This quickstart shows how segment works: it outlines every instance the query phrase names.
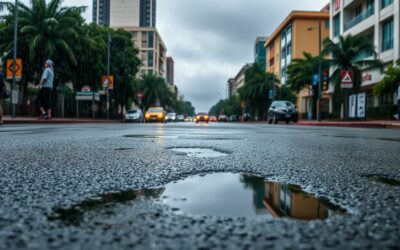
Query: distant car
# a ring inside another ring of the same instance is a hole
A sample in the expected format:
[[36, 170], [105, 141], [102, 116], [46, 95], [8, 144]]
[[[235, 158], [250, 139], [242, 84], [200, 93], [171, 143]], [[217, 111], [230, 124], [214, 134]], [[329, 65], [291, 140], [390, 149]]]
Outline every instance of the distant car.
[[250, 121], [251, 119], [251, 115], [248, 113], [244, 113], [242, 116], [242, 121]]
[[176, 121], [181, 122], [183, 122], [185, 119], [184, 115], [177, 115], [176, 120]]
[[166, 111], [161, 107], [152, 107], [148, 109], [148, 110], [145, 114], [145, 118], [146, 122], [160, 122], [162, 123], [166, 121]]
[[216, 116], [210, 116], [210, 117], [209, 121], [212, 122], [217, 122], [218, 120]]
[[229, 117], [229, 121], [231, 122], [235, 122], [239, 121], [239, 117], [236, 115], [232, 115]]
[[207, 122], [209, 122], [209, 118], [208, 113], [201, 112], [197, 114], [196, 117], [196, 123], [203, 122], [209, 123]]
[[136, 110], [131, 110], [127, 111], [127, 112], [124, 117], [124, 121], [127, 122], [143, 122], [144, 120], [144, 116], [142, 110], [138, 109], [134, 109]]
[[177, 117], [176, 113], [170, 112], [166, 114], [166, 121], [169, 122], [175, 122]]
[[228, 121], [228, 117], [225, 115], [221, 115], [218, 117], [218, 121], [221, 122], [227, 122]]
[[271, 125], [271, 123], [277, 124], [279, 120], [280, 121], [284, 121], [288, 124], [291, 121], [296, 123], [298, 120], [298, 111], [297, 111], [295, 106], [292, 102], [288, 101], [274, 101], [271, 105], [268, 111], [268, 121]]

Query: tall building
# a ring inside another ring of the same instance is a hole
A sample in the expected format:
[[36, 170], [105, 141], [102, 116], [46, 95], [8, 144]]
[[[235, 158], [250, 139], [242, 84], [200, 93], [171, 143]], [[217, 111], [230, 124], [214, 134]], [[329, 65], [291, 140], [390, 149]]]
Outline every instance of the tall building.
[[166, 57], [166, 63], [167, 61], [166, 68], [166, 80], [169, 85], [174, 85], [174, 61], [172, 57]]
[[255, 42], [254, 49], [254, 62], [260, 64], [265, 70], [266, 64], [266, 50], [264, 46], [265, 43], [267, 39], [267, 37], [257, 37]]
[[[278, 27], [267, 40], [265, 44], [266, 52], [266, 71], [276, 74], [282, 85], [286, 83], [286, 70], [294, 58], [304, 58], [303, 52], [307, 52], [315, 56], [319, 55], [319, 48], [322, 47], [322, 41], [329, 36], [330, 29], [329, 12], [325, 8], [321, 11], [293, 11]], [[297, 105], [300, 113], [309, 115], [313, 113], [312, 91], [308, 88], [301, 91], [298, 96]], [[329, 113], [329, 108], [330, 98], [325, 95], [322, 99], [321, 105], [323, 112]], [[321, 22], [321, 41], [319, 41], [319, 25]]]
[[108, 26], [110, 22], [110, 0], [93, 0], [93, 12], [92, 16], [93, 18], [93, 22], [99, 25], [106, 26]]
[[[400, 57], [400, 4], [398, 0], [336, 0], [331, 2], [331, 19], [332, 27], [330, 36], [333, 41], [337, 42], [340, 35], [344, 36], [350, 34], [354, 36], [363, 36], [369, 38], [373, 43], [378, 54], [378, 59], [382, 60], [385, 65], [396, 62]], [[367, 108], [376, 108], [382, 106], [392, 105], [396, 102], [394, 93], [383, 96], [374, 96], [372, 92], [373, 86], [380, 82], [383, 78], [383, 74], [378, 70], [367, 70], [363, 72], [361, 91], [367, 94], [366, 102]]]
[[156, 23], [156, 0], [93, 0], [93, 22], [102, 25], [108, 26], [116, 29], [120, 28], [132, 33], [134, 45], [139, 49], [139, 57], [142, 61], [142, 65], [138, 74], [138, 78], [142, 73], [153, 73], [166, 78], [166, 47], [160, 35], [155, 27]]
[[156, 0], [93, 0], [93, 22], [98, 24], [112, 27], [117, 28], [122, 28], [127, 26], [144, 27], [156, 27]]

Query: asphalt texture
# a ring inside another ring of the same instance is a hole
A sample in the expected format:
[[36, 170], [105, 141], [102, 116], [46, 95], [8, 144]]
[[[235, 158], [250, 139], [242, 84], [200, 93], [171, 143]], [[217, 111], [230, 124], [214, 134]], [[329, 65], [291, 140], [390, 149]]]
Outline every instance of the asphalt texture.
[[[400, 249], [400, 186], [373, 180], [385, 178], [395, 183], [400, 179], [400, 130], [321, 127], [307, 127], [282, 125], [204, 124], [151, 124], [7, 126], [0, 127], [0, 249], [227, 249]], [[347, 214], [330, 217], [326, 220], [303, 221], [286, 218], [235, 218], [199, 215], [178, 214], [171, 207], [151, 199], [117, 202], [86, 211], [79, 225], [69, 224], [54, 218], [56, 209], [66, 209], [105, 193], [136, 189], [162, 187], [168, 183], [191, 176], [215, 172], [243, 173], [264, 177], [269, 180], [295, 184], [319, 197], [326, 197], [333, 203], [347, 209]], [[210, 148], [228, 154], [217, 158], [191, 157], [175, 152], [170, 149], [184, 147]]]

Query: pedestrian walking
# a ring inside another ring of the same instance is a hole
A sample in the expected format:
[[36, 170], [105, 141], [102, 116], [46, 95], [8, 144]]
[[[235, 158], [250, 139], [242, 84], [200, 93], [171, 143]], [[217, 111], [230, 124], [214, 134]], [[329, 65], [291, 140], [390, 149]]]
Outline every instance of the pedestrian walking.
[[396, 120], [400, 120], [400, 83], [398, 84], [397, 95], [397, 106], [398, 104], [397, 114], [394, 115], [394, 116]]
[[2, 116], [3, 116], [2, 104], [3, 94], [5, 91], [5, 83], [3, 75], [1, 71], [1, 68], [0, 71], [0, 125], [3, 125], [3, 120]]
[[50, 60], [46, 60], [45, 64], [45, 68], [42, 75], [40, 83], [35, 87], [40, 89], [38, 94], [39, 108], [41, 113], [39, 117], [39, 119], [45, 119], [47, 120], [52, 118], [52, 111], [51, 107], [52, 101], [52, 94], [54, 79], [54, 68], [53, 61], [49, 59]]

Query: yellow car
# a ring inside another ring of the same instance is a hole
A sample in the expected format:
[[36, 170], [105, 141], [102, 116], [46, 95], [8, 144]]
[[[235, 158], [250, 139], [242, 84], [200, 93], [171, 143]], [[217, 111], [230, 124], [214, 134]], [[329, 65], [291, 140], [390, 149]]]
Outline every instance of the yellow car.
[[148, 110], [145, 114], [145, 118], [146, 122], [160, 122], [162, 123], [166, 121], [166, 111], [161, 107], [152, 107], [148, 109]]

